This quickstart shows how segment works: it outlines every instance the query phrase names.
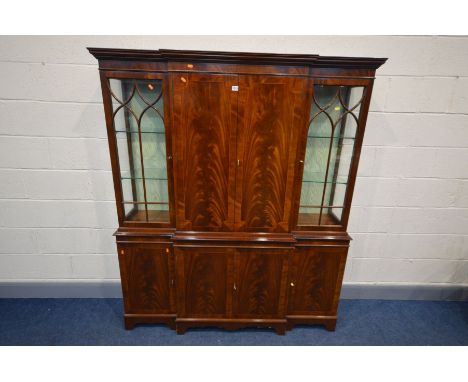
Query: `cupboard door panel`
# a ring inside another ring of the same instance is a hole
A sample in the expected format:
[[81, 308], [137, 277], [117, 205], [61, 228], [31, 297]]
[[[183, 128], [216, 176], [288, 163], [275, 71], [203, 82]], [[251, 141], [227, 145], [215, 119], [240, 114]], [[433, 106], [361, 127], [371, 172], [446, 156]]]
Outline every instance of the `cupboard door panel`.
[[287, 263], [288, 259], [287, 250], [245, 249], [236, 250], [235, 267], [234, 300], [234, 313], [236, 317], [244, 318], [280, 318], [284, 316], [286, 291], [287, 271]]
[[289, 224], [296, 163], [297, 138], [305, 123], [305, 106], [307, 81], [303, 79], [267, 76], [239, 76], [239, 122], [237, 144], [238, 167], [236, 187], [236, 229], [246, 231], [283, 232], [289, 231]]
[[119, 245], [119, 259], [122, 278], [122, 282], [125, 300], [126, 313], [160, 314], [169, 313], [173, 313], [171, 306], [171, 288], [173, 278], [172, 274], [171, 257], [171, 250], [169, 246], [161, 245], [133, 246]]
[[292, 267], [288, 314], [304, 315], [308, 314], [321, 315], [335, 315], [336, 311], [346, 259], [347, 252], [347, 248], [323, 248], [317, 247], [311, 248], [304, 247], [297, 248], [293, 258], [293, 267]]
[[178, 313], [181, 317], [203, 317], [207, 318], [218, 317], [226, 317], [230, 313], [231, 299], [230, 288], [228, 288], [230, 270], [232, 269], [232, 258], [230, 249], [220, 248], [207, 248], [176, 248], [178, 302], [179, 306]]
[[175, 162], [177, 205], [177, 230], [232, 231], [234, 222], [235, 160], [237, 93], [232, 91], [232, 86], [237, 85], [237, 76], [190, 74], [173, 74], [172, 80], [174, 94], [173, 101], [173, 112], [175, 135]]

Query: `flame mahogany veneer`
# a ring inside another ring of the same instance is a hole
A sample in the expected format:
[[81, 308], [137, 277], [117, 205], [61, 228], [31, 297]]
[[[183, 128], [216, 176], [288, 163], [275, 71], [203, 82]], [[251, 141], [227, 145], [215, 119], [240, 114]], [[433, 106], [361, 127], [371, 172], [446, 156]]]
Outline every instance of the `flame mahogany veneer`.
[[[322, 324], [329, 330], [335, 330], [338, 304], [350, 238], [346, 230], [375, 72], [387, 59], [367, 58], [327, 57], [310, 55], [162, 50], [157, 51], [89, 48], [90, 53], [98, 58], [112, 167], [119, 223], [116, 235], [125, 309], [125, 326], [128, 330], [141, 323], [164, 323], [181, 335], [190, 327], [214, 326], [232, 329], [247, 327], [273, 327], [279, 335], [299, 324]], [[109, 78], [162, 80], [163, 88], [169, 199], [169, 211], [149, 211], [149, 222], [141, 222], [144, 210], [126, 217], [122, 203], [122, 191], [114, 129], [111, 97], [107, 83]], [[362, 102], [341, 223], [324, 216], [321, 226], [298, 225], [300, 194], [313, 88], [315, 84], [343, 86], [362, 86], [365, 90]]]

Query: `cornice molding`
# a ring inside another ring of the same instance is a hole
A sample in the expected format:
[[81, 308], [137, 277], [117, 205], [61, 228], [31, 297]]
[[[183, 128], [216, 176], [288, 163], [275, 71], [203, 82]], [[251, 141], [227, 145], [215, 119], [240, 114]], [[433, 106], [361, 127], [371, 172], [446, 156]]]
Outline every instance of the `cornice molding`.
[[90, 48], [87, 49], [93, 56], [99, 60], [153, 61], [167, 62], [172, 61], [176, 62], [179, 61], [217, 63], [228, 63], [247, 64], [300, 66], [321, 67], [365, 69], [376, 69], [386, 62], [388, 58], [351, 57], [347, 57], [293, 54], [257, 53], [237, 52], [209, 51], [187, 50], [171, 50], [167, 49], [151, 50], [124, 49], [102, 48]]

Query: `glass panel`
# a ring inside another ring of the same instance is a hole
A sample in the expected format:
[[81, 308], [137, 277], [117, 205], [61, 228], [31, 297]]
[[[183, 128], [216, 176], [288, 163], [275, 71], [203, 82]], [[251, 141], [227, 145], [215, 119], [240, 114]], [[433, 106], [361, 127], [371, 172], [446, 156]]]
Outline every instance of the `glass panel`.
[[166, 158], [166, 146], [164, 120], [164, 109], [162, 93], [162, 80], [109, 79], [113, 106], [114, 126], [116, 136], [122, 186], [122, 195], [126, 220], [157, 222], [169, 222], [169, 203]]
[[358, 128], [358, 119], [365, 87], [315, 85], [313, 101], [311, 112], [304, 165], [304, 169], [298, 221], [298, 225], [340, 225], [342, 217], [347, 188], [350, 167], [354, 150], [354, 144]]

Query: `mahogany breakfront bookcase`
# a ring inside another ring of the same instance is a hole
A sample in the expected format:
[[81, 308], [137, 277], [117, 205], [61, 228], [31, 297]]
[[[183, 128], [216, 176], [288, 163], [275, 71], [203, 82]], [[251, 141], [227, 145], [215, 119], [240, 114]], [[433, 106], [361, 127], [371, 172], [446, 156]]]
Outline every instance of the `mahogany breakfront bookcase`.
[[125, 309], [125, 328], [130, 329], [139, 323], [166, 323], [181, 335], [188, 327], [215, 326], [231, 329], [249, 326], [273, 327], [279, 335], [297, 324], [322, 324], [329, 330], [335, 329], [338, 303], [350, 238], [346, 231], [375, 72], [387, 60], [380, 58], [353, 58], [310, 55], [163, 50], [155, 51], [89, 48], [90, 53], [98, 58], [119, 225], [116, 235]]

